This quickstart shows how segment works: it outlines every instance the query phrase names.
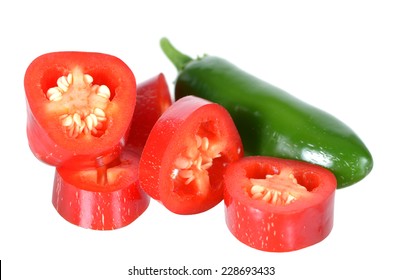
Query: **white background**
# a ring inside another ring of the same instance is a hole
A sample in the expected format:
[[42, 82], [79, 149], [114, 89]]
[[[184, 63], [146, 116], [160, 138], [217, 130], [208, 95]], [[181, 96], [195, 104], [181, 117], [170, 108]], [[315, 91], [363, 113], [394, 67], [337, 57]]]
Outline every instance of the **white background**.
[[[210, 1], [152, 1], [83, 1], [20, 1], [1, 1], [0, 8], [0, 55], [1, 107], [0, 251], [3, 279], [141, 279], [127, 274], [131, 267], [179, 268], [185, 265], [189, 268], [209, 268], [220, 270], [222, 266], [275, 266], [277, 275], [269, 277], [235, 277], [235, 279], [290, 279], [295, 276], [304, 279], [366, 279], [396, 279], [400, 277], [401, 237], [401, 129], [401, 101], [396, 99], [401, 94], [402, 46], [401, 39], [402, 11], [397, 1]], [[153, 200], [148, 209], [137, 221], [122, 229], [106, 232], [86, 230], [69, 224], [58, 215], [51, 203], [53, 168], [38, 161], [29, 150], [25, 133], [26, 115], [23, 79], [26, 68], [33, 59], [42, 54], [53, 51], [72, 50], [105, 52], [119, 57], [130, 66], [139, 82], [164, 72], [172, 91], [176, 70], [159, 48], [159, 39], [166, 35], [177, 48], [194, 57], [206, 53], [225, 58], [247, 71], [336, 116], [353, 128], [371, 150], [375, 163], [372, 173], [360, 183], [336, 192], [335, 222], [332, 234], [321, 243], [296, 252], [278, 254], [257, 251], [238, 242], [226, 228], [222, 204], [205, 213], [192, 216], [180, 216], [171, 213]], [[203, 279], [228, 279], [216, 273]], [[176, 276], [169, 279], [189, 279]]]

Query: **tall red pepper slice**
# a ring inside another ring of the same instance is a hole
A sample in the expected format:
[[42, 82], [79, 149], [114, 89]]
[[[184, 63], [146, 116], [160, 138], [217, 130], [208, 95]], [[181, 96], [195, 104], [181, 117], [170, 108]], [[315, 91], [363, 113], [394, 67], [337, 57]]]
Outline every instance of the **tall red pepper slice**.
[[134, 147], [138, 150], [142, 151], [151, 130], [158, 119], [172, 104], [172, 98], [164, 75], [161, 72], [160, 74], [142, 82], [137, 85], [137, 97], [136, 106], [130, 130], [130, 133], [127, 141], [127, 145]]
[[140, 161], [140, 183], [142, 188], [153, 198], [160, 202], [171, 211], [178, 214], [195, 214], [208, 210], [220, 202], [223, 198], [223, 173], [227, 165], [243, 156], [243, 150], [241, 140], [233, 121], [228, 113], [222, 106], [194, 96], [187, 96], [172, 104], [158, 120], [151, 131], [142, 153]]
[[67, 167], [77, 169], [107, 165], [118, 157], [127, 138], [127, 131], [134, 111], [136, 98], [136, 83], [134, 75], [127, 65], [118, 58], [107, 54], [84, 52], [56, 52], [42, 55], [35, 59], [27, 68], [24, 81], [27, 103], [27, 134], [31, 150], [37, 158], [50, 165]]
[[333, 227], [334, 205], [334, 197], [337, 184], [335, 176], [325, 168], [305, 162], [260, 156], [244, 157], [229, 166], [224, 174], [225, 192], [224, 196], [227, 227], [237, 239], [249, 246], [260, 250], [274, 252], [283, 252], [297, 250], [318, 243], [328, 236]]
[[139, 155], [132, 150], [128, 149], [124, 149], [118, 161], [101, 169], [73, 170], [61, 167], [56, 169], [54, 184], [52, 201], [55, 208], [62, 217], [71, 223], [84, 228], [99, 230], [111, 230], [120, 228], [126, 226], [135, 220], [147, 209], [150, 199], [139, 186], [138, 169], [139, 159]]

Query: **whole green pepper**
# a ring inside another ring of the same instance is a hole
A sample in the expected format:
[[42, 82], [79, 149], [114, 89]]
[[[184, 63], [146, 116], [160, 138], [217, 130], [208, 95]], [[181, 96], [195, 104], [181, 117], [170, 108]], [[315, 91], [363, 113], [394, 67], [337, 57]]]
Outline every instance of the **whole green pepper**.
[[320, 165], [332, 171], [338, 180], [338, 188], [347, 187], [359, 181], [369, 174], [373, 166], [373, 159], [368, 149], [358, 136], [345, 124], [333, 116], [296, 98], [282, 90], [247, 73], [222, 58], [207, 55], [194, 59], [178, 51], [166, 38], [162, 38], [160, 43], [163, 51], [176, 67], [179, 73], [175, 83], [175, 98], [178, 99], [186, 95], [195, 95], [220, 104], [229, 111], [238, 129], [242, 139], [246, 155], [262, 155], [301, 160]]

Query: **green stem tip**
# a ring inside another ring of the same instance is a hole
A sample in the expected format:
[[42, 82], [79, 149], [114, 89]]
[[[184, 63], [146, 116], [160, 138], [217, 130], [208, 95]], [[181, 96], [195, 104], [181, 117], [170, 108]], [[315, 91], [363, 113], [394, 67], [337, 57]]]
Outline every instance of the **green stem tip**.
[[174, 65], [178, 71], [180, 71], [184, 68], [187, 63], [193, 60], [192, 58], [184, 54], [179, 51], [172, 45], [168, 39], [164, 37], [160, 41], [160, 45], [163, 51], [168, 58]]

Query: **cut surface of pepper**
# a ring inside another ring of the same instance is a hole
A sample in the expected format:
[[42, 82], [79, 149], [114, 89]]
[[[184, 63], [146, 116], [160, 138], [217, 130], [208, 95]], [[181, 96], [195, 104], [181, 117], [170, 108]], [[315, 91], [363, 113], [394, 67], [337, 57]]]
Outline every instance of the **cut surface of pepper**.
[[299, 184], [290, 169], [284, 169], [278, 174], [267, 174], [264, 179], [250, 178], [251, 187], [249, 187], [248, 191], [248, 195], [253, 199], [260, 200], [264, 201], [273, 205], [287, 205], [295, 201], [301, 197], [304, 196], [304, 197], [309, 195], [307, 188]]
[[136, 102], [136, 82], [135, 77], [130, 68], [121, 60], [114, 56], [102, 53], [65, 51], [43, 54], [32, 61], [25, 72], [24, 83], [27, 105], [27, 135], [30, 148], [34, 155], [40, 160], [50, 165], [75, 169], [96, 168], [108, 165], [118, 158], [128, 139], [128, 133]]
[[111, 92], [107, 85], [101, 85], [93, 84], [93, 77], [88, 74], [84, 74], [81, 69], [77, 67], [72, 70], [67, 76], [61, 76], [57, 81], [57, 86], [48, 89], [46, 95], [51, 103], [50, 110], [55, 111], [60, 115], [59, 120], [64, 132], [70, 137], [75, 138], [83, 134], [86, 135], [90, 134], [94, 136], [98, 136], [102, 135], [105, 129], [107, 117], [105, 111], [110, 101]]
[[188, 96], [171, 105], [161, 116], [154, 125], [150, 133], [141, 155], [140, 166], [140, 184], [147, 194], [164, 205], [171, 212], [184, 215], [201, 213], [217, 205], [223, 198], [223, 173], [226, 167], [243, 156], [243, 150], [240, 137], [229, 114], [222, 106], [194, 96]]
[[[174, 163], [174, 168], [171, 174], [171, 177], [174, 182], [174, 191], [182, 194], [194, 192], [199, 196], [207, 196], [210, 188], [210, 183], [208, 170], [213, 164], [214, 159], [221, 157], [220, 151], [210, 147], [210, 140], [205, 136], [201, 137], [196, 133], [194, 141], [194, 145], [186, 148], [185, 152], [179, 154]], [[192, 184], [195, 190], [189, 191]], [[221, 146], [219, 143], [217, 146]]]
[[231, 233], [241, 242], [253, 248], [264, 251], [275, 252], [285, 252], [297, 250], [307, 247], [322, 241], [329, 235], [333, 227], [334, 215], [334, 202], [336, 187], [336, 178], [331, 172], [320, 166], [300, 161], [260, 156], [246, 156], [228, 166], [224, 175], [225, 191], [224, 195], [226, 223]]

